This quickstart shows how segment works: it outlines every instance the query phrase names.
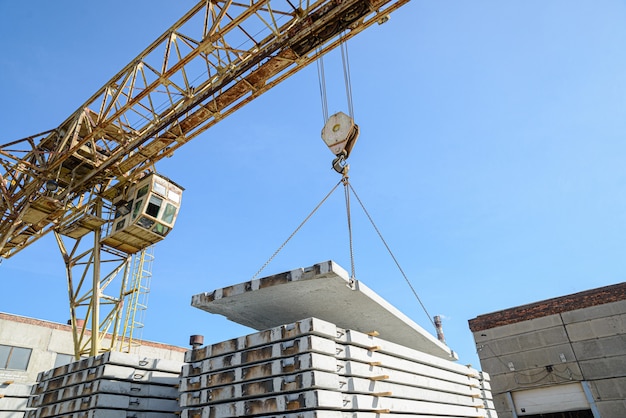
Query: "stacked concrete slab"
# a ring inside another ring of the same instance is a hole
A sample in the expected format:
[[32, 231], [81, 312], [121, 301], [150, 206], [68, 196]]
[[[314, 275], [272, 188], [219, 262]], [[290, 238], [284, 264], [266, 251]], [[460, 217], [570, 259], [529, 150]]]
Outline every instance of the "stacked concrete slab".
[[88, 358], [44, 372], [40, 373], [28, 404], [32, 409], [25, 414], [26, 418], [62, 417], [81, 418], [100, 417], [113, 418], [140, 417], [161, 418], [175, 418], [180, 409], [177, 401], [180, 372], [183, 363], [178, 361], [147, 358], [132, 354], [111, 352]]
[[12, 418], [23, 417], [26, 408], [32, 385], [20, 383], [8, 379], [0, 381], [0, 418]]
[[220, 418], [246, 416], [341, 417], [368, 417], [383, 413], [402, 414], [413, 416], [470, 417], [494, 416], [487, 376], [470, 367], [463, 366], [357, 331], [343, 329], [331, 323], [314, 318], [303, 320], [188, 352], [183, 370], [180, 389], [180, 401], [183, 418]]
[[187, 352], [180, 387], [180, 401], [182, 418], [221, 418], [241, 416], [271, 416], [307, 418], [370, 418], [389, 413], [395, 418], [436, 416], [443, 417], [495, 417], [488, 376], [472, 368], [455, 363], [456, 356], [451, 350], [361, 283], [350, 278], [345, 270], [331, 261], [197, 295], [192, 298], [192, 305], [209, 312], [222, 314], [234, 321], [262, 331]]

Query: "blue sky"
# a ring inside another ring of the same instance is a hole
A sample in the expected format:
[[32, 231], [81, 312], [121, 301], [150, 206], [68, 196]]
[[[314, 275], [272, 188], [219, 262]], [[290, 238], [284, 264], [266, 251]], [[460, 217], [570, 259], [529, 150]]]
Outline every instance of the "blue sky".
[[[355, 119], [362, 133], [350, 159], [350, 181], [431, 315], [443, 315], [446, 339], [463, 364], [479, 365], [467, 321], [479, 314], [624, 281], [626, 237], [626, 142], [626, 6], [620, 1], [413, 1], [395, 12], [388, 23], [370, 28], [348, 43]], [[176, 228], [155, 250], [152, 285], [143, 338], [186, 347], [190, 334], [204, 334], [207, 344], [245, 334], [248, 330], [189, 306], [193, 294], [249, 280], [340, 178], [330, 167], [332, 156], [319, 137], [323, 122], [316, 68], [311, 66], [284, 82], [192, 141], [156, 168], [186, 188]], [[193, 1], [111, 1], [103, 5], [80, 1], [42, 2], [0, 2], [0, 37], [4, 53], [0, 63], [0, 142], [7, 142], [55, 127], [192, 6]], [[60, 322], [69, 318], [63, 263], [51, 235], [0, 265], [0, 311]], [[345, 210], [341, 189], [320, 209], [261, 275], [269, 275], [331, 259], [350, 270]], [[354, 199], [352, 207], [356, 277], [434, 334], [430, 322]], [[325, 59], [330, 112], [347, 111], [338, 50]]]

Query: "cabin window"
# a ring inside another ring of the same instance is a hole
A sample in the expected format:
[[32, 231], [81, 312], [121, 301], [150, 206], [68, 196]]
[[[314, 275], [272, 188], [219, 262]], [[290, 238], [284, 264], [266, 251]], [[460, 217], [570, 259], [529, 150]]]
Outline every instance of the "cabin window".
[[0, 369], [23, 370], [27, 370], [28, 365], [32, 350], [29, 348], [18, 347], [6, 345], [0, 345]]
[[120, 220], [122, 221], [117, 222], [115, 229], [115, 231], [118, 231], [124, 227], [125, 223], [125, 219]]
[[168, 196], [167, 194], [168, 199], [176, 203], [180, 203], [181, 197], [181, 193], [175, 190], [168, 190]]
[[138, 215], [143, 203], [143, 200], [140, 200], [136, 202], [133, 210], [132, 219], [135, 219]]
[[166, 223], [170, 224], [173, 222], [176, 212], [177, 208], [173, 205], [169, 203], [167, 203], [161, 219]]
[[126, 215], [131, 212], [132, 206], [132, 201], [129, 202], [123, 205], [117, 206], [116, 211], [115, 218], [121, 217]]
[[153, 191], [156, 193], [162, 196], [166, 196], [167, 194], [167, 187], [164, 185], [156, 181], [154, 182]]
[[164, 236], [169, 232], [170, 228], [162, 224], [158, 223], [157, 222], [152, 231], [162, 236]]
[[149, 185], [145, 185], [145, 186], [138, 190], [136, 198], [140, 198], [147, 194], [149, 187]]
[[149, 229], [154, 225], [155, 221], [151, 219], [144, 216], [139, 219], [137, 223], [142, 227], [146, 229]]
[[153, 195], [150, 197], [146, 211], [146, 214], [156, 218], [157, 217], [162, 204], [164, 200], [160, 198]]

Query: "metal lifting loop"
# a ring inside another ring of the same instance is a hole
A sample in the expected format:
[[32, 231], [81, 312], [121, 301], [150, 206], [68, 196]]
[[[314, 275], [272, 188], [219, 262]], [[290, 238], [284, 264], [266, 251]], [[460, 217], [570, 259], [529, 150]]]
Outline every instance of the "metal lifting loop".
[[347, 175], [349, 168], [349, 164], [347, 164], [345, 155], [346, 154], [342, 153], [335, 158], [332, 163], [332, 167], [337, 173], [342, 174], [345, 178]]

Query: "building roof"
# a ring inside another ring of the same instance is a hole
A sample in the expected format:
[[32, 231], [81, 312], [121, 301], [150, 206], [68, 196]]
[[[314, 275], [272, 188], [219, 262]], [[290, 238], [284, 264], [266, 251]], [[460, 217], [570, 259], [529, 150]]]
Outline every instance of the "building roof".
[[[0, 312], [0, 320], [4, 320], [16, 323], [20, 323], [40, 327], [64, 331], [71, 333], [72, 329], [71, 325], [54, 322], [38, 319]], [[165, 349], [181, 352], [186, 352], [188, 348], [181, 347], [167, 344], [143, 340], [134, 340], [134, 342], [144, 346]]]
[[469, 320], [469, 328], [474, 332], [534, 319], [547, 316], [623, 300], [626, 300], [626, 282], [598, 288], [536, 302], [491, 313], [480, 315], [473, 319]]

